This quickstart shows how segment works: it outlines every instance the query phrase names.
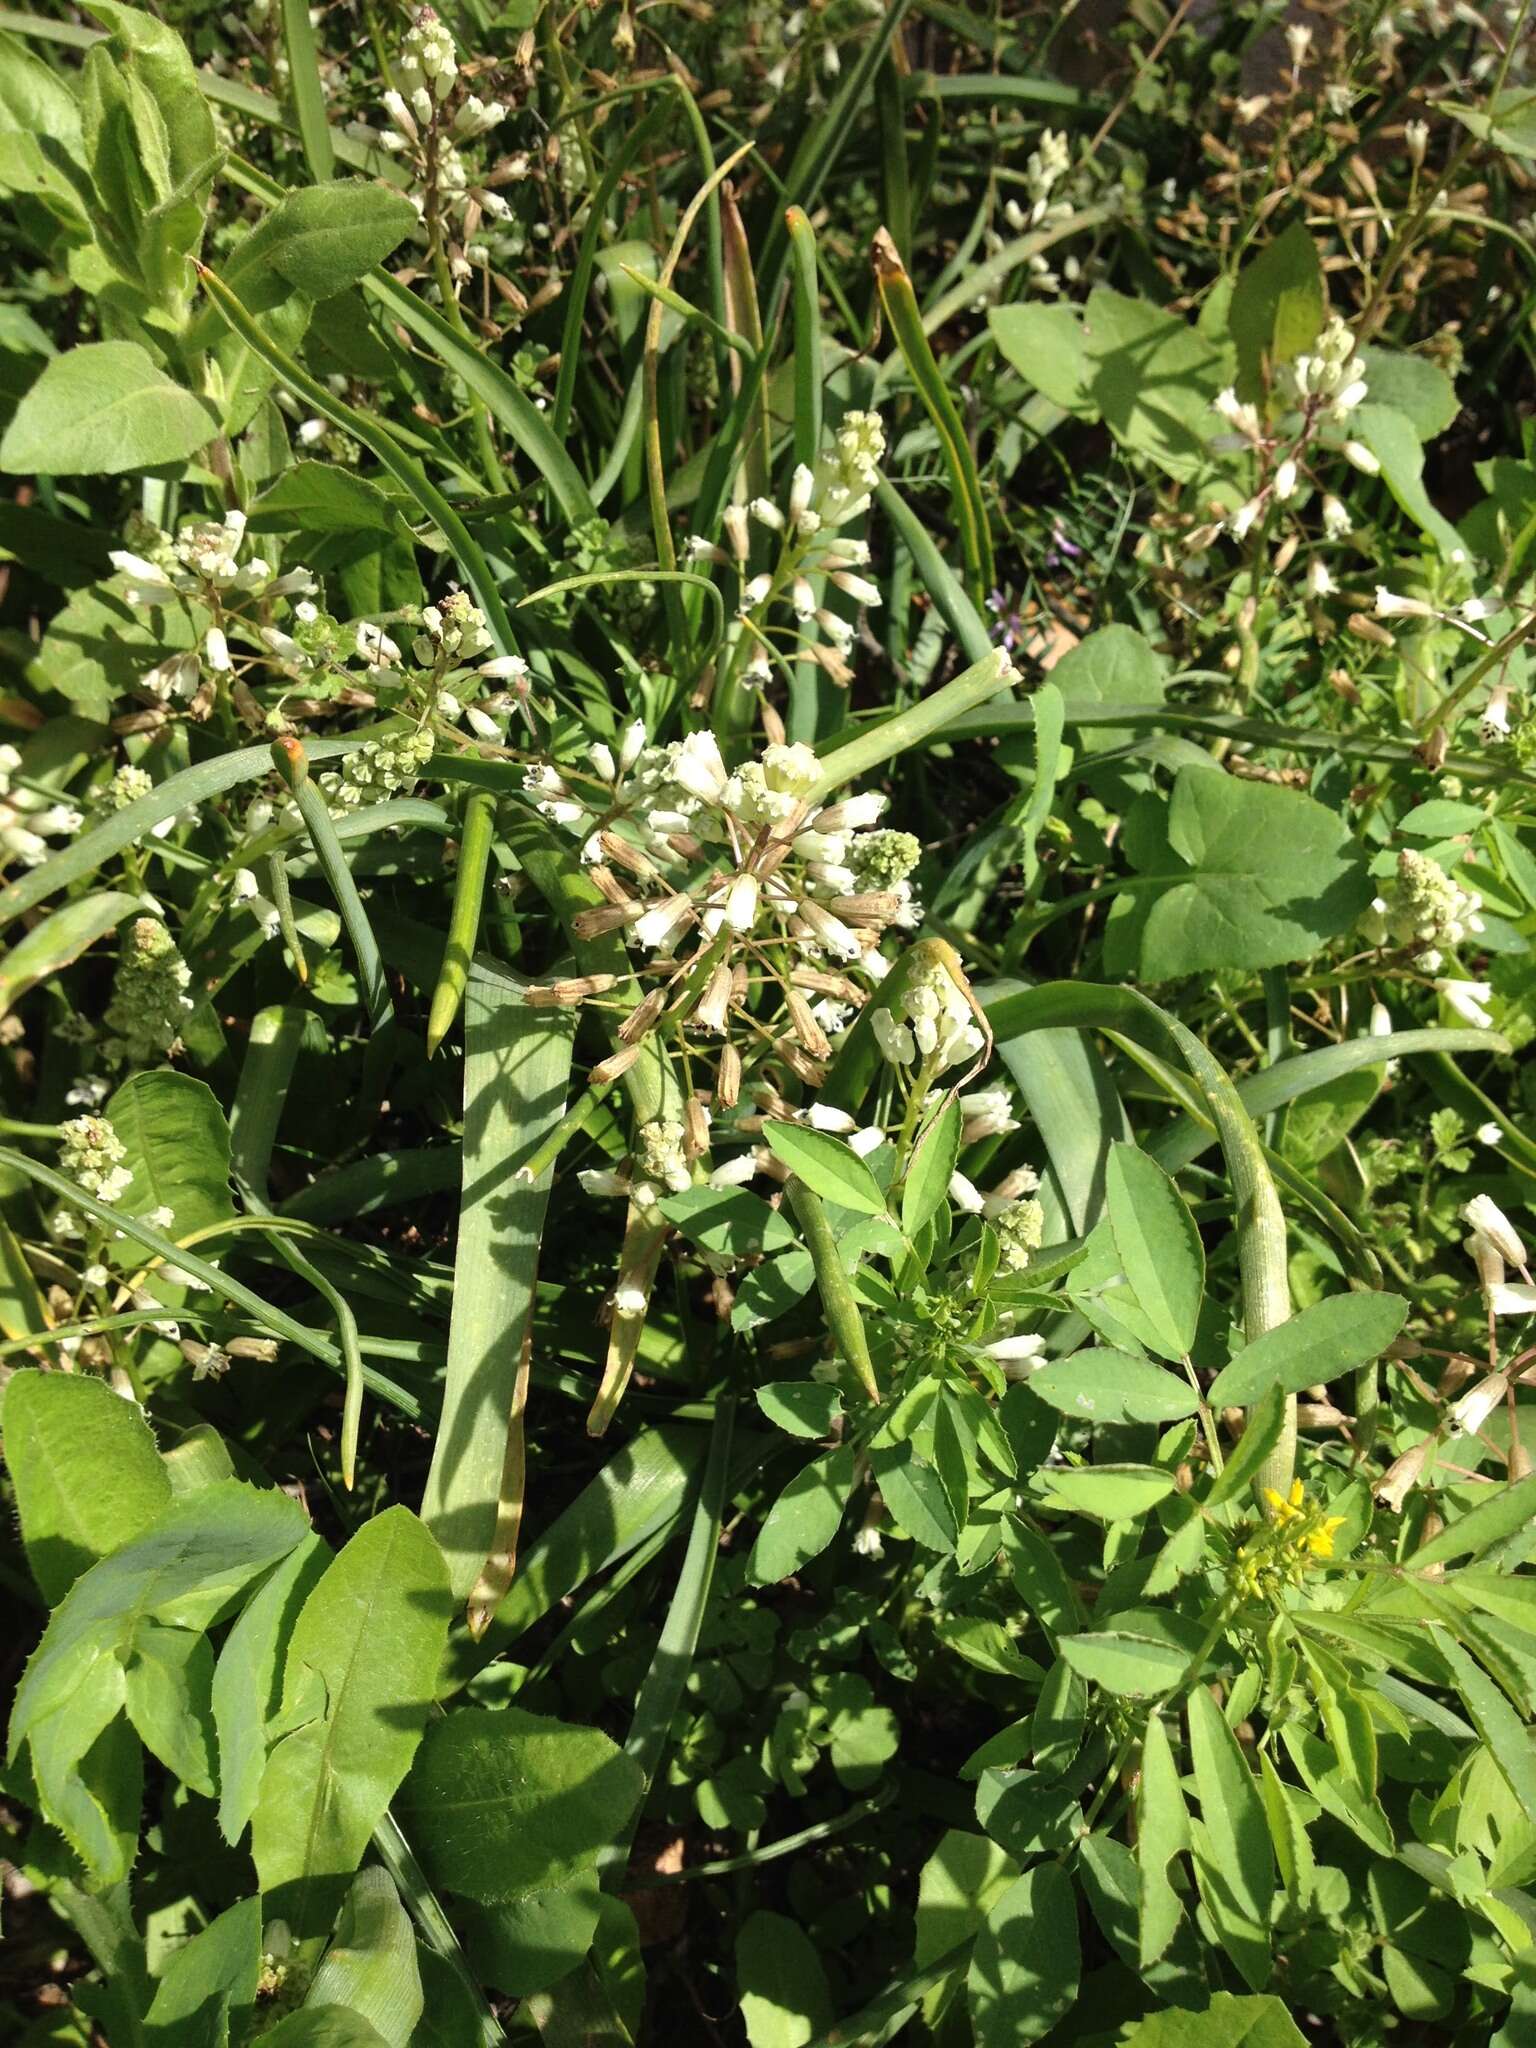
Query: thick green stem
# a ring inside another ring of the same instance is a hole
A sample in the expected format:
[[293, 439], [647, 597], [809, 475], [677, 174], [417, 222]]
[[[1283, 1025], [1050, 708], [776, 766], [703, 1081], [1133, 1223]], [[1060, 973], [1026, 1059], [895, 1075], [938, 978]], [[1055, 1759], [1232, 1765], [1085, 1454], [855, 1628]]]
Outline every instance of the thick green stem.
[[840, 1355], [853, 1370], [873, 1402], [878, 1404], [881, 1398], [858, 1305], [840, 1257], [836, 1238], [819, 1196], [796, 1177], [788, 1182], [788, 1199], [806, 1239], [829, 1329]]

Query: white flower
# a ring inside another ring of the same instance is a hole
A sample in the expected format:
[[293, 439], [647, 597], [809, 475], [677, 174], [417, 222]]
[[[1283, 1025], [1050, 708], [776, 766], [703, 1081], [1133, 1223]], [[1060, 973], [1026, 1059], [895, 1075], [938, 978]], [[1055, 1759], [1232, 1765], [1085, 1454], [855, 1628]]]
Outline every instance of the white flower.
[[611, 783], [616, 781], [618, 772], [615, 758], [610, 747], [602, 741], [592, 743], [588, 750], [589, 758], [597, 774], [603, 781]]
[[1336, 540], [1352, 532], [1353, 522], [1347, 507], [1336, 496], [1328, 495], [1323, 498], [1322, 509], [1324, 531], [1328, 538]]
[[743, 1185], [753, 1178], [757, 1170], [756, 1160], [749, 1150], [720, 1163], [710, 1173], [707, 1184], [711, 1189], [724, 1190]]
[[1485, 745], [1494, 745], [1508, 739], [1512, 729], [1509, 714], [1509, 691], [1506, 685], [1491, 691], [1484, 708], [1480, 722], [1480, 737]]
[[1380, 462], [1373, 452], [1359, 441], [1352, 439], [1344, 443], [1342, 451], [1345, 457], [1356, 469], [1369, 476], [1374, 476], [1380, 473]]
[[859, 1158], [867, 1158], [885, 1142], [885, 1133], [879, 1126], [871, 1126], [856, 1131], [848, 1137], [849, 1149]]
[[625, 731], [621, 741], [619, 757], [619, 768], [621, 775], [633, 767], [645, 747], [648, 738], [643, 720], [635, 720]]
[[1478, 1142], [1492, 1148], [1498, 1148], [1503, 1142], [1503, 1130], [1497, 1122], [1488, 1121], [1478, 1127], [1475, 1135]]
[[578, 1172], [577, 1178], [584, 1192], [595, 1197], [617, 1197], [627, 1195], [630, 1191], [629, 1183], [624, 1177], [611, 1169], [585, 1169]]
[[895, 1017], [889, 1009], [880, 1006], [871, 1012], [872, 1027], [876, 1042], [883, 1057], [892, 1064], [903, 1065], [911, 1064], [916, 1059], [916, 1050], [911, 1031]]
[[689, 794], [706, 803], [717, 803], [724, 792], [728, 777], [713, 732], [705, 730], [690, 734], [680, 743], [671, 764], [671, 777]]
[[1422, 119], [1410, 119], [1404, 123], [1404, 142], [1411, 165], [1416, 168], [1422, 165], [1425, 159], [1429, 134], [1428, 122]]
[[834, 1135], [850, 1135], [857, 1127], [855, 1119], [845, 1111], [826, 1104], [813, 1103], [801, 1113], [801, 1119], [813, 1129]]
[[151, 588], [172, 589], [174, 585], [166, 571], [139, 555], [125, 550], [114, 550], [109, 553], [109, 559], [114, 569], [131, 577], [135, 584]]
[[1007, 1336], [982, 1346], [985, 1355], [1001, 1362], [1014, 1362], [1036, 1358], [1045, 1351], [1045, 1338], [1039, 1334], [1021, 1333]]
[[983, 1207], [983, 1198], [980, 1192], [962, 1172], [956, 1170], [950, 1177], [947, 1190], [950, 1201], [963, 1214], [980, 1214]]
[[722, 921], [729, 928], [739, 933], [750, 931], [756, 921], [761, 883], [755, 875], [743, 873], [735, 876], [730, 883], [723, 906]]
[[[497, 681], [524, 681], [529, 675], [527, 661], [514, 653], [494, 657], [478, 665], [476, 673], [488, 680]], [[398, 658], [398, 651], [391, 643], [385, 642], [386, 649], [392, 658]]]
[[1324, 562], [1319, 557], [1313, 557], [1308, 566], [1306, 577], [1306, 589], [1308, 596], [1314, 599], [1320, 599], [1336, 594], [1338, 585]]
[[1485, 1006], [1492, 994], [1490, 983], [1454, 978], [1437, 978], [1434, 983], [1435, 988], [1455, 1014], [1475, 1029], [1493, 1029], [1493, 1017]]
[[1286, 457], [1280, 464], [1276, 470], [1273, 487], [1276, 498], [1283, 502], [1290, 499], [1294, 495], [1299, 479], [1298, 465], [1292, 457]]
[[645, 1313], [647, 1298], [645, 1291], [638, 1286], [626, 1285], [616, 1289], [613, 1301], [614, 1315], [620, 1318], [632, 1318], [641, 1316]]
[[1502, 1259], [1511, 1265], [1523, 1268], [1526, 1263], [1526, 1250], [1515, 1228], [1497, 1204], [1487, 1194], [1479, 1194], [1463, 1205], [1458, 1214], [1474, 1232], [1487, 1238]]
[[1495, 1317], [1510, 1315], [1529, 1315], [1536, 1312], [1536, 1285], [1516, 1283], [1495, 1285], [1489, 1292], [1489, 1310]]
[[1007, 1135], [1021, 1127], [1014, 1115], [1009, 1097], [1005, 1089], [986, 1089], [963, 1095], [958, 1099], [964, 1122], [965, 1143], [973, 1143], [983, 1138]]
[[1376, 585], [1374, 611], [1376, 616], [1382, 618], [1400, 616], [1435, 617], [1434, 608], [1423, 601], [1391, 592], [1384, 586]]
[[1509, 1384], [1507, 1376], [1499, 1371], [1485, 1376], [1454, 1404], [1451, 1410], [1451, 1421], [1457, 1433], [1476, 1434], [1505, 1399]]

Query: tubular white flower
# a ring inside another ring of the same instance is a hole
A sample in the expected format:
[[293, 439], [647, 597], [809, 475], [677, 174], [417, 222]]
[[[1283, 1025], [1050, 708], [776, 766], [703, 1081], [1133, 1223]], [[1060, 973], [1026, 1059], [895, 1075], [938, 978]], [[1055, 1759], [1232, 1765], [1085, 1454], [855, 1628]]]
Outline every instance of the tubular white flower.
[[1509, 1384], [1507, 1376], [1499, 1371], [1485, 1376], [1454, 1404], [1451, 1410], [1451, 1421], [1457, 1432], [1470, 1435], [1477, 1433], [1505, 1399]]
[[950, 1176], [947, 1192], [951, 1203], [964, 1214], [976, 1215], [981, 1213], [983, 1206], [983, 1196], [966, 1175], [957, 1169]]
[[1458, 1214], [1474, 1232], [1486, 1237], [1506, 1263], [1523, 1268], [1527, 1262], [1525, 1246], [1513, 1225], [1496, 1203], [1487, 1194], [1478, 1194], [1462, 1206]]
[[813, 1103], [801, 1112], [800, 1120], [816, 1130], [835, 1135], [849, 1135], [857, 1129], [856, 1120], [847, 1112], [827, 1104]]
[[646, 745], [647, 735], [645, 723], [636, 719], [625, 731], [621, 741], [619, 757], [619, 771], [626, 774], [633, 766]]
[[1375, 616], [1382, 618], [1401, 616], [1432, 618], [1436, 615], [1434, 608], [1426, 602], [1393, 592], [1381, 585], [1376, 585], [1374, 608]]
[[751, 500], [749, 508], [751, 516], [764, 526], [774, 531], [782, 532], [785, 525], [784, 513], [771, 501], [762, 495]]
[[723, 908], [723, 921], [726, 926], [739, 933], [750, 932], [756, 920], [760, 893], [760, 883], [755, 875], [743, 873], [733, 878], [727, 891]]
[[616, 761], [611, 749], [606, 743], [599, 741], [591, 744], [588, 750], [588, 755], [595, 771], [602, 780], [609, 783], [616, 781], [618, 772]]
[[1352, 439], [1344, 443], [1342, 451], [1347, 461], [1360, 472], [1369, 476], [1377, 476], [1380, 472], [1380, 462], [1373, 452], [1360, 441]]
[[1274, 481], [1274, 491], [1276, 498], [1283, 502], [1288, 500], [1294, 495], [1299, 479], [1298, 465], [1293, 458], [1287, 457], [1281, 462], [1276, 471]]
[[1489, 1292], [1489, 1310], [1495, 1317], [1517, 1315], [1525, 1316], [1536, 1313], [1536, 1284], [1510, 1283], [1494, 1286]]
[[710, 1172], [707, 1184], [711, 1189], [722, 1190], [741, 1186], [753, 1179], [758, 1169], [752, 1151], [746, 1151], [722, 1162]]
[[1490, 983], [1454, 978], [1437, 978], [1434, 982], [1435, 988], [1455, 1014], [1475, 1029], [1493, 1029], [1493, 1017], [1485, 1006], [1492, 994]]
[[671, 765], [672, 778], [690, 795], [705, 803], [715, 804], [723, 794], [728, 778], [718, 745], [712, 732], [705, 730], [687, 735], [680, 744]]

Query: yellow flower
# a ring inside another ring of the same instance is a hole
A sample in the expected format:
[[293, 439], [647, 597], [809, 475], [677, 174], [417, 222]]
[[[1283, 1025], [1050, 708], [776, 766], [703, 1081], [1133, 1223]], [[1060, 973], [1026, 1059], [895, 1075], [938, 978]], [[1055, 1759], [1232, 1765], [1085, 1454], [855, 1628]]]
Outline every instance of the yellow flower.
[[1264, 1488], [1264, 1496], [1273, 1512], [1276, 1522], [1282, 1527], [1299, 1518], [1305, 1508], [1305, 1496], [1301, 1480], [1297, 1479], [1292, 1482], [1289, 1499], [1284, 1498], [1273, 1488]]
[[1346, 1518], [1342, 1516], [1326, 1517], [1320, 1525], [1309, 1533], [1305, 1540], [1306, 1547], [1312, 1556], [1319, 1559], [1330, 1559], [1334, 1554], [1335, 1532], [1343, 1525]]

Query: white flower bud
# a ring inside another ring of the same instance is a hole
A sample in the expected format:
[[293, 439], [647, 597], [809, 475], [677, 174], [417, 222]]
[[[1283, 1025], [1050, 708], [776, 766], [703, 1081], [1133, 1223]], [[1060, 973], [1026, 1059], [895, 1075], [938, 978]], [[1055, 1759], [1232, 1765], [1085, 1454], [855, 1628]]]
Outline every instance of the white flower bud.
[[1356, 469], [1369, 476], [1377, 476], [1380, 472], [1380, 462], [1374, 453], [1360, 441], [1352, 439], [1344, 443], [1342, 451], [1345, 457]]
[[1511, 1265], [1522, 1268], [1526, 1265], [1526, 1250], [1519, 1235], [1505, 1214], [1487, 1194], [1478, 1194], [1461, 1207], [1459, 1214], [1473, 1231], [1486, 1237], [1502, 1259]]

